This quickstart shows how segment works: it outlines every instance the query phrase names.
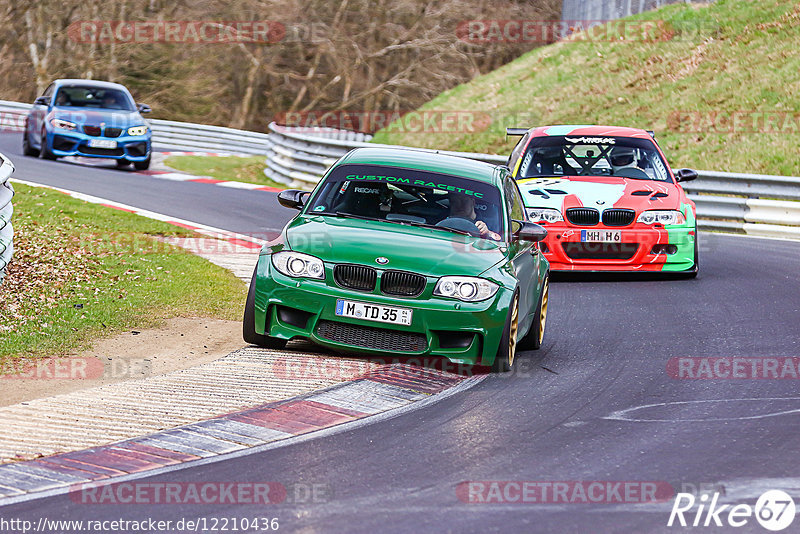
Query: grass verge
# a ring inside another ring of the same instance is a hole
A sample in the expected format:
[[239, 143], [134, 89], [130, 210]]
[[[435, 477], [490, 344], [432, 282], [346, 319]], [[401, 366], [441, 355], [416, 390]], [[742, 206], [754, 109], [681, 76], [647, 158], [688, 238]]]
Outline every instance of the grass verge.
[[719, 0], [708, 5], [675, 4], [631, 18], [654, 21], [676, 31], [670, 38], [647, 43], [644, 39], [564, 41], [533, 50], [505, 66], [444, 93], [423, 106], [421, 110], [473, 112], [491, 116], [491, 124], [483, 129], [445, 133], [419, 133], [403, 130], [402, 123], [394, 123], [376, 134], [374, 142], [454, 150], [508, 154], [518, 138], [505, 139], [504, 127], [558, 124], [600, 124], [630, 126], [653, 129], [672, 166], [800, 176], [800, 159], [794, 157], [800, 138], [800, 54], [796, 53], [800, 35], [800, 5], [790, 0]]
[[285, 184], [280, 184], [266, 177], [263, 172], [265, 156], [249, 156], [245, 157], [233, 156], [197, 156], [187, 155], [185, 156], [171, 156], [165, 159], [165, 165], [175, 170], [201, 176], [206, 176], [222, 180], [245, 182], [279, 188], [286, 188]]
[[127, 330], [158, 326], [171, 316], [204, 317], [239, 320], [243, 307], [246, 287], [228, 271], [190, 253], [157, 240], [157, 236], [190, 236], [192, 232], [161, 222], [74, 199], [55, 191], [15, 184], [15, 256], [0, 290], [0, 363], [19, 358], [60, 355], [87, 348], [93, 339]]

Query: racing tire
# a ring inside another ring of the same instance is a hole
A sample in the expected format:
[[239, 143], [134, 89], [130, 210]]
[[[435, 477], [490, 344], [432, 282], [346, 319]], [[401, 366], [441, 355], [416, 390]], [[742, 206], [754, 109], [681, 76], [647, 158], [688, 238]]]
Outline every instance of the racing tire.
[[245, 306], [243, 321], [243, 340], [247, 343], [269, 349], [284, 349], [288, 341], [281, 339], [272, 337], [256, 333], [255, 328], [255, 297], [256, 271], [254, 270]]
[[47, 143], [46, 132], [43, 128], [41, 139], [42, 139], [41, 144], [41, 148], [39, 152], [39, 158], [47, 160], [55, 160], [58, 158], [51, 151]]
[[699, 236], [697, 230], [697, 226], [695, 226], [695, 232], [694, 255], [694, 265], [688, 270], [681, 273], [681, 278], [692, 279], [697, 277], [699, 272]]
[[137, 162], [133, 162], [134, 167], [135, 169], [140, 171], [149, 169], [151, 160], [151, 156], [149, 155], [148, 155], [147, 159], [143, 161]]
[[125, 168], [131, 164], [131, 162], [126, 159], [122, 158], [123, 159], [117, 159], [116, 162], [116, 167], [122, 169], [120, 168]]
[[518, 343], [518, 349], [527, 350], [538, 350], [542, 345], [546, 324], [547, 316], [549, 305], [549, 274], [545, 276], [540, 293], [539, 299], [535, 314], [535, 318], [527, 334]]
[[25, 156], [31, 156], [35, 157], [39, 155], [39, 151], [31, 146], [28, 136], [27, 122], [23, 133], [22, 146], [22, 151]]
[[497, 373], [502, 373], [511, 371], [514, 365], [517, 346], [518, 323], [519, 313], [519, 298], [518, 293], [515, 293], [507, 316], [506, 322], [495, 359], [492, 365], [492, 372]]

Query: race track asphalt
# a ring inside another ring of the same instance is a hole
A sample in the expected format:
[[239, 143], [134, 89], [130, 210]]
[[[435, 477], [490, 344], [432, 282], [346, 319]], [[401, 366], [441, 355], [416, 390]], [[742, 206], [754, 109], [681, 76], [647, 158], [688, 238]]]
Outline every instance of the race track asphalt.
[[[64, 495], [0, 507], [4, 518], [92, 519], [279, 518], [281, 532], [669, 532], [670, 502], [660, 504], [555, 502], [485, 504], [462, 502], [456, 489], [466, 481], [617, 481], [667, 483], [678, 490], [704, 485], [722, 490], [720, 503], [753, 503], [765, 489], [785, 489], [799, 499], [800, 392], [797, 379], [741, 379], [695, 380], [674, 378], [666, 370], [671, 357], [798, 357], [800, 324], [800, 244], [715, 234], [701, 234], [701, 275], [695, 280], [562, 277], [553, 284], [547, 331], [543, 349], [522, 354], [515, 374], [489, 377], [469, 390], [399, 416], [264, 452], [144, 478], [139, 482], [281, 482], [290, 489], [290, 500], [281, 504], [227, 504], [101, 505], [79, 504]], [[2, 135], [0, 149], [15, 161], [18, 178], [75, 190], [246, 234], [279, 228], [291, 213], [278, 207], [273, 193], [230, 190], [210, 185], [160, 180], [130, 173], [21, 157], [16, 136]], [[314, 485], [322, 491], [315, 502], [302, 502], [291, 493]], [[753, 518], [736, 532], [765, 532]], [[700, 532], [727, 532], [732, 529], [700, 528]]]

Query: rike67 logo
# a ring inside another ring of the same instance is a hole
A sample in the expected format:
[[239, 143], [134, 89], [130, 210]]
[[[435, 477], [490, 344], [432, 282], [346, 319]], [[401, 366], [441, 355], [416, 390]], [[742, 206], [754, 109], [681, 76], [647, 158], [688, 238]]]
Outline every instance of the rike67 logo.
[[[791, 496], [782, 490], [769, 490], [759, 497], [754, 507], [747, 504], [725, 505], [718, 505], [719, 493], [714, 493], [709, 504], [709, 494], [702, 494], [696, 499], [694, 495], [687, 493], [677, 493], [667, 526], [699, 527], [717, 526], [741, 527], [746, 525], [755, 517], [756, 521], [764, 528], [770, 531], [782, 531], [791, 525], [795, 517], [796, 511], [795, 504]], [[696, 504], [698, 509], [693, 510]]]

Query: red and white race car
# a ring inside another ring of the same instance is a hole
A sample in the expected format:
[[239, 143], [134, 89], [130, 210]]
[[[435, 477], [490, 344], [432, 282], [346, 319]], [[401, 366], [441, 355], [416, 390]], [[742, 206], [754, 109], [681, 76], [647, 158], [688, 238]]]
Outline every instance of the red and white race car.
[[506, 133], [522, 137], [510, 155], [508, 165], [519, 185], [530, 220], [546, 227], [549, 233], [540, 246], [554, 271], [659, 271], [684, 273], [689, 277], [696, 276], [698, 269], [697, 225], [695, 204], [689, 199], [679, 182], [696, 179], [698, 173], [687, 168], [673, 173], [651, 132], [626, 127], [561, 125], [527, 129], [509, 128]]

